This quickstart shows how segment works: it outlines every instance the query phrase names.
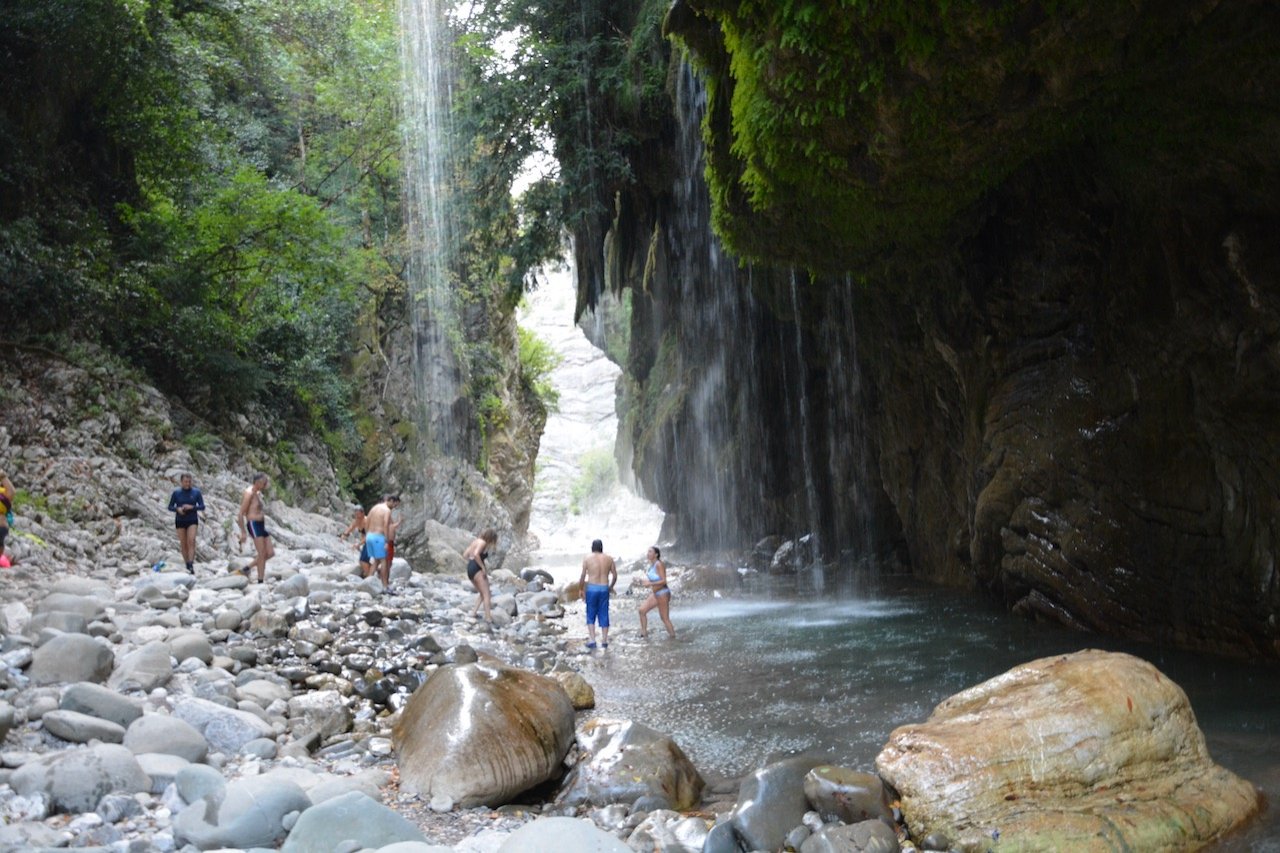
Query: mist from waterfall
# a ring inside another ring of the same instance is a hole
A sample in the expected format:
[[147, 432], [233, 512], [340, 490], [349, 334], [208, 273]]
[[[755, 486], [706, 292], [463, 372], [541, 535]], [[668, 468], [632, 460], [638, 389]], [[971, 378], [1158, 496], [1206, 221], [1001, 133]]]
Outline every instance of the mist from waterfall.
[[418, 398], [422, 402], [425, 433], [440, 453], [453, 457], [465, 452], [465, 422], [459, 422], [464, 381], [461, 360], [454, 348], [461, 335], [452, 291], [451, 270], [457, 247], [451, 195], [453, 167], [452, 82], [447, 4], [422, 0], [401, 0], [400, 11], [402, 35], [404, 157], [408, 262], [407, 274], [414, 340], [414, 376]]

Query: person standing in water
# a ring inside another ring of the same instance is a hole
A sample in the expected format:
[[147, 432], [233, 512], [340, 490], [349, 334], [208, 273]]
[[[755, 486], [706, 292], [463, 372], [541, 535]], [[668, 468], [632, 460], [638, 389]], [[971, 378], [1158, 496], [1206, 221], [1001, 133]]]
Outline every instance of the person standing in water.
[[240, 529], [239, 542], [241, 549], [247, 536], [252, 536], [255, 550], [255, 561], [239, 571], [247, 575], [252, 567], [257, 566], [257, 583], [265, 583], [266, 562], [274, 555], [274, 549], [266, 527], [262, 494], [269, 486], [269, 478], [265, 473], [259, 472], [254, 475], [250, 485], [244, 490], [237, 518], [237, 525]]
[[670, 638], [675, 638], [675, 631], [669, 616], [669, 610], [671, 598], [671, 590], [667, 583], [666, 567], [661, 559], [660, 550], [655, 546], [651, 546], [647, 553], [648, 565], [646, 571], [646, 584], [651, 592], [639, 607], [640, 635], [641, 639], [647, 639], [647, 613], [656, 607]]
[[617, 580], [617, 573], [615, 561], [603, 552], [602, 540], [597, 539], [592, 542], [591, 553], [584, 559], [579, 583], [583, 588], [586, 607], [586, 618], [589, 641], [586, 647], [590, 649], [596, 649], [596, 623], [598, 622], [601, 632], [602, 648], [608, 648], [609, 622], [609, 599]]
[[491, 596], [487, 573], [488, 549], [496, 545], [498, 534], [491, 528], [483, 531], [477, 535], [463, 552], [463, 558], [467, 560], [467, 576], [478, 592], [478, 599], [471, 616], [475, 616], [483, 603], [486, 621], [492, 623]]
[[180, 477], [180, 487], [172, 492], [168, 506], [168, 510], [175, 513], [175, 524], [181, 553], [188, 574], [194, 574], [194, 563], [197, 531], [199, 522], [199, 513], [205, 511], [205, 507], [200, 489], [193, 487], [193, 479], [191, 473], [183, 473]]
[[385, 592], [390, 588], [390, 560], [388, 555], [387, 544], [394, 536], [396, 524], [392, 518], [392, 512], [400, 503], [399, 495], [386, 495], [382, 502], [372, 507], [366, 517], [366, 526], [365, 543], [371, 566], [371, 574], [377, 575], [382, 583]]

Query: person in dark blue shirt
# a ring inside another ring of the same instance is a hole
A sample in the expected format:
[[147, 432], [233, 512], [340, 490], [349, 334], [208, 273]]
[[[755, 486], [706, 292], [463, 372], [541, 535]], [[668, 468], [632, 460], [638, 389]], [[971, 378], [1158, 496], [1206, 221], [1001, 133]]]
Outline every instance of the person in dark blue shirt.
[[192, 474], [182, 473], [180, 480], [180, 488], [173, 491], [167, 508], [175, 513], [175, 522], [180, 548], [187, 572], [194, 575], [194, 562], [197, 530], [199, 521], [198, 513], [203, 512], [205, 508], [201, 491], [193, 487]]

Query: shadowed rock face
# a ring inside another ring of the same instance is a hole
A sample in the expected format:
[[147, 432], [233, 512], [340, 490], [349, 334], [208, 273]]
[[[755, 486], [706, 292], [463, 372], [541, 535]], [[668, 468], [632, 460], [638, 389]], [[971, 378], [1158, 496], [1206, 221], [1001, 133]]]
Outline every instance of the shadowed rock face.
[[1243, 823], [1257, 811], [1260, 799], [1252, 785], [1212, 762], [1185, 694], [1151, 665], [1132, 656], [1090, 650], [1066, 656], [1030, 662], [943, 701], [925, 723], [897, 728], [876, 761], [877, 771], [899, 792], [906, 821], [918, 839], [939, 832], [963, 850], [987, 850], [994, 838], [1021, 850], [1197, 849]]
[[440, 668], [413, 694], [392, 734], [403, 786], [426, 797], [447, 799], [461, 808], [502, 805], [518, 794], [555, 776], [574, 738], [574, 707], [558, 681], [497, 663], [485, 662]]

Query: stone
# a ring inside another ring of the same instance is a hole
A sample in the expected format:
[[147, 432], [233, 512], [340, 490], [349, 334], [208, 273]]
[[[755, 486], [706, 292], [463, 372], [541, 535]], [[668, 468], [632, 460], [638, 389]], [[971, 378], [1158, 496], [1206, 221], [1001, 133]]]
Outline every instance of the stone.
[[195, 658], [209, 665], [213, 659], [213, 649], [206, 635], [200, 632], [188, 631], [171, 636], [168, 641], [170, 654], [180, 662], [191, 658]]
[[696, 817], [684, 818], [677, 812], [666, 810], [656, 810], [649, 813], [627, 838], [627, 846], [633, 850], [659, 850], [665, 853], [702, 853], [709, 830], [709, 821]]
[[826, 763], [816, 758], [801, 756], [780, 761], [759, 769], [744, 779], [740, 786], [737, 805], [726, 823], [731, 829], [725, 834], [735, 839], [747, 850], [772, 850], [781, 846], [790, 830], [800, 824], [809, 807], [804, 791], [804, 778], [812, 768]]
[[193, 697], [187, 697], [177, 701], [174, 707], [173, 716], [188, 723], [205, 737], [212, 749], [228, 754], [235, 754], [248, 742], [257, 738], [274, 736], [271, 726], [259, 717], [247, 712], [223, 706], [209, 700]]
[[181, 756], [159, 752], [154, 753], [143, 753], [136, 755], [139, 765], [151, 780], [151, 794], [162, 794], [169, 785], [174, 783], [178, 775], [186, 768], [192, 766], [191, 762]]
[[27, 673], [33, 684], [39, 685], [72, 682], [89, 682], [100, 683], [107, 680], [112, 672], [114, 657], [109, 647], [102, 642], [83, 634], [65, 634], [52, 639], [35, 650], [30, 668]]
[[178, 794], [185, 802], [192, 803], [202, 798], [209, 798], [226, 787], [226, 780], [216, 769], [203, 765], [189, 765], [179, 770], [174, 779], [174, 783]]
[[405, 818], [362, 793], [352, 791], [324, 801], [304, 811], [290, 831], [287, 839], [281, 848], [282, 853], [330, 853], [339, 842], [357, 841], [357, 848], [379, 848], [392, 843], [413, 841], [425, 843], [426, 839], [421, 830]]
[[595, 701], [594, 690], [581, 674], [576, 672], [557, 672], [552, 675], [558, 680], [569, 696], [576, 711], [595, 708]]
[[163, 714], [148, 714], [134, 721], [125, 732], [123, 741], [124, 745], [136, 754], [155, 753], [175, 755], [193, 763], [203, 762], [209, 750], [209, 743], [201, 733], [183, 719]]
[[254, 679], [237, 687], [237, 693], [241, 699], [247, 699], [265, 708], [276, 700], [288, 700], [293, 694], [292, 689], [288, 686], [264, 679]]
[[961, 850], [985, 848], [998, 830], [1001, 845], [1079, 850], [1195, 849], [1237, 828], [1259, 809], [1259, 795], [1252, 785], [1212, 762], [1185, 693], [1152, 665], [1131, 655], [1090, 650], [1032, 661], [942, 701], [925, 722], [896, 728], [875, 762], [880, 775], [899, 793], [903, 814], [914, 835], [942, 834]]
[[108, 720], [126, 728], [143, 713], [142, 700], [132, 697], [128, 697], [101, 685], [90, 682], [80, 682], [67, 687], [61, 696], [59, 707], [64, 710], [75, 711]]
[[836, 820], [848, 824], [853, 824], [870, 819], [880, 819], [892, 826], [894, 822], [891, 807], [891, 799], [882, 781], [877, 775], [829, 765], [824, 765], [811, 769], [804, 779], [804, 791], [809, 804], [828, 821]]
[[851, 825], [839, 825], [826, 827], [806, 839], [799, 848], [800, 853], [898, 853], [900, 847], [895, 831], [882, 821], [876, 819], [859, 822]]
[[170, 649], [167, 643], [159, 640], [150, 642], [128, 654], [119, 662], [107, 683], [111, 687], [118, 690], [138, 689], [144, 691], [149, 691], [167, 684], [173, 674]]
[[294, 782], [276, 778], [269, 774], [232, 783], [193, 802], [175, 816], [173, 823], [174, 837], [179, 843], [190, 843], [201, 849], [273, 847], [287, 835], [284, 823], [287, 814], [306, 811], [311, 805], [304, 791]]
[[688, 810], [698, 803], [704, 782], [685, 754], [671, 738], [633, 721], [595, 719], [586, 721], [577, 737], [582, 755], [570, 773], [557, 800], [558, 804], [574, 806], [589, 804], [600, 806], [615, 803], [630, 804], [645, 796], [661, 797], [675, 810]]
[[93, 739], [107, 743], [121, 743], [125, 736], [125, 729], [120, 724], [79, 712], [59, 709], [44, 714], [41, 720], [44, 727], [51, 734], [64, 740], [75, 743], [87, 743]]
[[99, 744], [82, 748], [63, 750], [24, 765], [16, 770], [10, 778], [10, 784], [16, 792], [25, 796], [39, 791], [48, 795], [53, 812], [78, 814], [92, 811], [104, 795], [115, 793], [133, 794], [149, 790], [150, 782], [131, 751], [118, 744]]
[[503, 664], [486, 662], [438, 668], [413, 694], [392, 731], [403, 788], [426, 798], [446, 797], [464, 809], [479, 805], [499, 805], [556, 774], [574, 738], [574, 711], [569, 698], [557, 681]]
[[16, 713], [14, 707], [6, 702], [0, 700], [0, 743], [2, 743], [14, 725]]
[[288, 699], [288, 711], [290, 719], [294, 724], [313, 729], [319, 733], [322, 739], [350, 731], [353, 723], [353, 716], [340, 694], [335, 690], [321, 690], [302, 694]]
[[38, 603], [32, 617], [48, 613], [59, 612], [75, 614], [83, 619], [86, 623], [105, 618], [105, 609], [101, 600], [92, 597], [69, 593], [51, 593]]
[[19, 601], [9, 601], [0, 606], [0, 634], [9, 635], [17, 635], [25, 633], [31, 618], [31, 614], [25, 604]]
[[599, 829], [588, 821], [566, 817], [549, 817], [538, 819], [524, 825], [511, 834], [497, 849], [498, 853], [564, 853], [569, 850], [578, 853], [632, 853], [631, 848], [613, 836]]

